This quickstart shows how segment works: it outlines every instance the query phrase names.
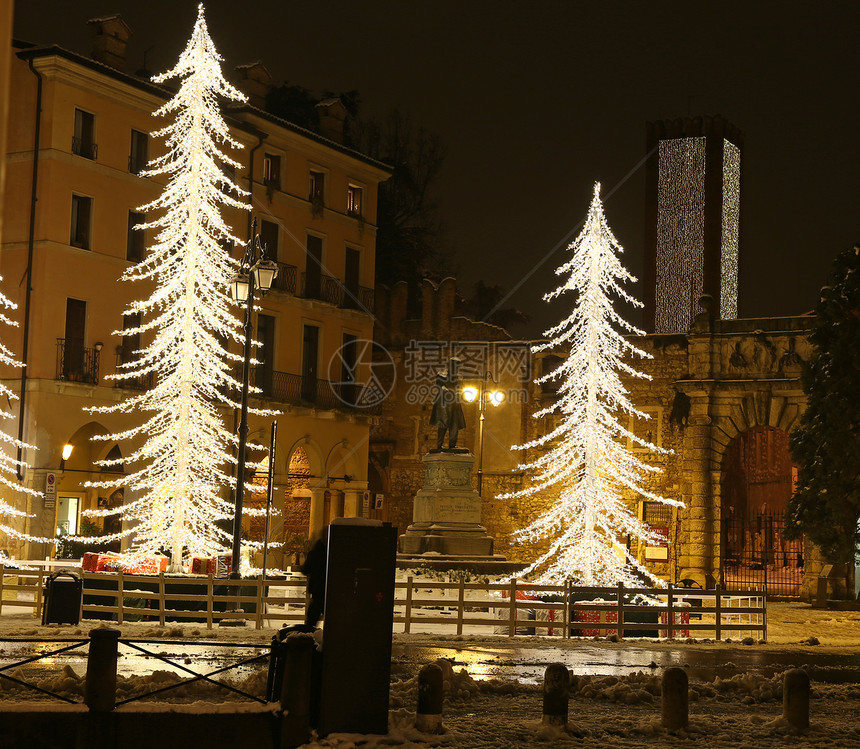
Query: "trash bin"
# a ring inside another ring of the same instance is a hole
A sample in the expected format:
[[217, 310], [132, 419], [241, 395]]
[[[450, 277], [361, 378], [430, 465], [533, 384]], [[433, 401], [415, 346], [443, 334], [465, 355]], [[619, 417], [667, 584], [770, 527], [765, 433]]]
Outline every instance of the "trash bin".
[[62, 570], [52, 574], [47, 578], [43, 592], [44, 596], [42, 606], [42, 624], [78, 624], [81, 610], [83, 581], [78, 576], [71, 572]]

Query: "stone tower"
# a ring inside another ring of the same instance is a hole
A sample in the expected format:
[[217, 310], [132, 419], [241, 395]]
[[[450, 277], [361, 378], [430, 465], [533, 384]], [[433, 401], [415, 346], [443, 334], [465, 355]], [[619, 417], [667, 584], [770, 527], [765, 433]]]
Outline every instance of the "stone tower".
[[699, 309], [698, 300], [704, 294], [710, 294], [716, 302], [716, 313], [721, 320], [737, 318], [742, 133], [721, 116], [653, 122], [647, 125], [646, 208], [644, 292], [644, 326], [650, 333], [686, 333]]

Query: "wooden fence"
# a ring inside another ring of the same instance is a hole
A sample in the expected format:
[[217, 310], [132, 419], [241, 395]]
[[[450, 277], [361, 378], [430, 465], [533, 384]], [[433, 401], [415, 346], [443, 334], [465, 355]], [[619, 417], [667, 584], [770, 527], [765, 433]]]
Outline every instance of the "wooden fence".
[[[457, 582], [445, 583], [429, 583], [409, 577], [406, 582], [397, 582], [396, 587], [404, 592], [403, 598], [395, 601], [395, 623], [402, 623], [406, 633], [412, 631], [414, 625], [453, 625], [455, 634], [462, 634], [465, 627], [488, 627], [512, 637], [516, 634], [557, 634], [566, 638], [588, 630], [616, 634], [619, 639], [657, 630], [662, 637], [691, 636], [696, 633], [709, 633], [716, 639], [743, 632], [766, 639], [767, 631], [766, 594], [764, 590], [735, 591], [676, 588], [670, 584], [667, 589], [647, 588], [613, 588], [566, 585], [539, 585], [514, 582], [493, 584]], [[636, 603], [644, 597], [652, 600], [648, 603]], [[422, 597], [416, 596], [416, 591], [423, 591]], [[652, 621], [642, 621], [643, 614]]]
[[[620, 638], [643, 635], [664, 637], [711, 636], [718, 640], [741, 632], [767, 639], [766, 591], [762, 590], [733, 591], [678, 588], [616, 588], [529, 584], [516, 581], [505, 583], [438, 582], [410, 577], [395, 583], [394, 620], [406, 634], [417, 630], [463, 634], [466, 628], [511, 636], [526, 634], [568, 637], [580, 635], [615, 634]], [[149, 620], [163, 625], [169, 620], [204, 624], [209, 629], [225, 619], [252, 621], [257, 629], [303, 622], [307, 603], [304, 577], [243, 578], [238, 586], [225, 578], [95, 572], [79, 572], [83, 580], [81, 618], [113, 620], [119, 622]], [[7, 606], [29, 607], [35, 616], [41, 616], [44, 583], [48, 573], [44, 569], [26, 570], [0, 568], [0, 613]]]

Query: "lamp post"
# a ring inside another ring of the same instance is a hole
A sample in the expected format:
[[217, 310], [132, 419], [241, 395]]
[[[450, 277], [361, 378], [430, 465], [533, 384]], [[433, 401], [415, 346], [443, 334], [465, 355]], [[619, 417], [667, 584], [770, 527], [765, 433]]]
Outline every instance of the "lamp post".
[[238, 272], [230, 281], [230, 295], [237, 304], [245, 304], [242, 380], [239, 433], [239, 441], [234, 513], [231, 570], [230, 577], [238, 580], [241, 576], [239, 570], [241, 547], [242, 515], [246, 466], [246, 447], [248, 428], [248, 397], [250, 373], [252, 318], [255, 291], [258, 291], [261, 296], [270, 290], [278, 269], [276, 263], [266, 259], [266, 247], [261, 244], [257, 229], [257, 222], [255, 218], [252, 225], [252, 238], [248, 244]]
[[491, 372], [484, 369], [482, 375], [479, 388], [468, 386], [463, 389], [463, 398], [470, 403], [478, 400], [479, 425], [478, 432], [478, 459], [477, 482], [477, 491], [480, 498], [482, 495], [483, 463], [483, 434], [485, 402], [489, 401], [495, 408], [505, 400], [504, 392], [497, 390], [486, 391], [486, 385], [488, 381], [497, 384]]

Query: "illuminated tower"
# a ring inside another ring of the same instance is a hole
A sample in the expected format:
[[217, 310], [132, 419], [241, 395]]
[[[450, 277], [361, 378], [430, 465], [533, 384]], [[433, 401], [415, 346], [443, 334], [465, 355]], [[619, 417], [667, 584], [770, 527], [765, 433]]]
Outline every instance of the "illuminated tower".
[[721, 116], [650, 122], [647, 127], [646, 212], [644, 289], [644, 323], [646, 330], [658, 333], [684, 333], [700, 310], [698, 302], [701, 294], [710, 294], [716, 302], [715, 309], [721, 319], [737, 318], [739, 233], [742, 133]]

